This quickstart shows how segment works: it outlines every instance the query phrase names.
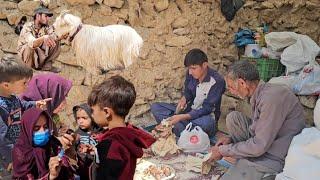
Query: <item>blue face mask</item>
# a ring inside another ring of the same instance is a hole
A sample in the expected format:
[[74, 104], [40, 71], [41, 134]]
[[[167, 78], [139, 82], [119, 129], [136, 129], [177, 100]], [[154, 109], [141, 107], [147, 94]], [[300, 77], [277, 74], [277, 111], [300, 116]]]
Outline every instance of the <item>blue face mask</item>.
[[47, 144], [50, 139], [50, 134], [48, 129], [43, 132], [37, 132], [33, 133], [33, 141], [34, 145], [39, 146], [43, 146]]

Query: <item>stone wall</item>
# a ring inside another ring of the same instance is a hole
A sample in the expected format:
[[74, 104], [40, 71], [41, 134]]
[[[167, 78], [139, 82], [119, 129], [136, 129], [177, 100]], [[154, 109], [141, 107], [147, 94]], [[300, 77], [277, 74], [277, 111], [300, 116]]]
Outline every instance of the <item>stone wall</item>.
[[[207, 52], [210, 65], [221, 73], [225, 72], [226, 67], [238, 58], [237, 48], [233, 45], [233, 34], [241, 27], [255, 28], [264, 22], [270, 24], [270, 31], [292, 31], [310, 36], [315, 41], [320, 44], [320, 5], [318, 0], [268, 0], [261, 2], [247, 0], [244, 6], [240, 9], [232, 22], [227, 22], [220, 12], [220, 0], [91, 0], [47, 0], [49, 7], [54, 13], [55, 17], [64, 10], [68, 10], [73, 14], [80, 16], [84, 23], [101, 26], [112, 24], [127, 24], [133, 26], [144, 39], [144, 44], [139, 60], [127, 69], [123, 71], [114, 71], [94, 78], [93, 84], [100, 82], [105, 78], [115, 74], [122, 75], [134, 83], [137, 91], [137, 100], [128, 117], [136, 124], [152, 124], [153, 120], [150, 114], [150, 104], [156, 101], [175, 102], [180, 98], [182, 89], [185, 71], [183, 64], [184, 55], [192, 48], [200, 48]], [[12, 0], [8, 1], [0, 0], [0, 55], [15, 52], [18, 37], [14, 32], [14, 27], [24, 15], [31, 21], [33, 10], [39, 6], [40, 2], [31, 0]], [[66, 119], [71, 118], [71, 109], [73, 105], [85, 101], [91, 87], [82, 85], [85, 74], [84, 70], [76, 64], [73, 52], [65, 43], [62, 47], [63, 51], [55, 64], [63, 68], [62, 75], [74, 81], [74, 86], [68, 96], [68, 107], [62, 116]], [[232, 108], [250, 110], [244, 101], [240, 101], [228, 95], [224, 95], [222, 108], [223, 116]], [[306, 109], [310, 121], [313, 104]]]

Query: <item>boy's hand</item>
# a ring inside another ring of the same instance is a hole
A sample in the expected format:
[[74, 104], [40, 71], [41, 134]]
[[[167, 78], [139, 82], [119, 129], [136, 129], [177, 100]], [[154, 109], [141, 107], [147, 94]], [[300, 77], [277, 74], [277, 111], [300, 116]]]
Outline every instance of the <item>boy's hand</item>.
[[80, 153], [94, 154], [94, 148], [96, 148], [92, 145], [86, 144], [81, 144], [79, 148]]
[[183, 96], [179, 101], [176, 108], [175, 114], [179, 114], [185, 109], [187, 104], [186, 100], [187, 99]]
[[174, 125], [179, 122], [185, 120], [191, 119], [191, 116], [188, 114], [180, 114], [178, 115], [174, 115], [169, 118], [168, 121], [170, 125]]
[[53, 156], [55, 157], [51, 157], [49, 161], [49, 180], [51, 180], [56, 179], [59, 175], [61, 168], [60, 164], [60, 160], [58, 156]]
[[171, 117], [170, 117], [168, 121], [170, 125], [174, 125], [180, 121], [181, 120], [180, 115], [175, 115]]
[[88, 149], [88, 146], [85, 144], [80, 144], [79, 147], [79, 152], [82, 153], [87, 153]]
[[59, 137], [56, 137], [60, 142], [62, 146], [62, 147], [65, 151], [65, 155], [66, 155], [71, 158], [75, 158], [76, 154], [76, 150], [74, 144], [75, 146], [76, 135], [75, 133], [69, 134], [66, 133]]
[[67, 150], [68, 149], [74, 145], [75, 141], [76, 138], [74, 137], [75, 135], [73, 132], [71, 135], [66, 133], [61, 136], [56, 138], [60, 141], [61, 145], [62, 143], [63, 148]]
[[51, 101], [53, 99], [51, 98], [46, 98], [48, 99], [44, 99], [42, 100], [36, 101], [36, 107], [42, 109], [42, 110], [46, 110], [47, 106], [47, 102]]

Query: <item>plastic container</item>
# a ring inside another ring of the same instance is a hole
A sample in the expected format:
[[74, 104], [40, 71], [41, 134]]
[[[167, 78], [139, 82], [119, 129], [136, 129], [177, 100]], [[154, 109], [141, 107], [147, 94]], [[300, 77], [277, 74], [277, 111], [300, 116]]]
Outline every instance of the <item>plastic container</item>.
[[262, 55], [262, 51], [254, 49], [253, 48], [252, 53], [253, 57], [256, 58], [260, 58]]
[[285, 66], [282, 65], [280, 61], [280, 60], [275, 59], [263, 58], [242, 57], [241, 56], [240, 60], [247, 60], [251, 63], [255, 64], [259, 72], [260, 78], [261, 79], [266, 82], [270, 80], [273, 77], [277, 77], [281, 75], [285, 72]]
[[244, 53], [246, 57], [254, 57], [253, 51], [255, 50], [255, 51], [259, 52], [261, 51], [261, 47], [257, 44], [247, 44], [245, 48], [245, 53]]

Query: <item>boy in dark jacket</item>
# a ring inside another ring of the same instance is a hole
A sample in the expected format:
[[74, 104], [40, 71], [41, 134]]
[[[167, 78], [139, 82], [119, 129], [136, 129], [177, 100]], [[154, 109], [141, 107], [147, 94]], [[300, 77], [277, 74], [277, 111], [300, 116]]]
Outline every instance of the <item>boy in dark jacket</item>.
[[97, 150], [97, 157], [96, 159], [97, 167], [91, 170], [91, 175], [94, 171], [93, 179], [103, 179], [114, 180], [112, 179], [126, 180], [133, 179], [135, 171], [137, 158], [141, 158], [143, 154], [143, 148], [148, 148], [155, 140], [150, 134], [125, 122], [125, 118], [134, 103], [136, 96], [134, 85], [120, 76], [113, 76], [94, 88], [90, 94], [88, 99], [88, 103], [93, 110], [93, 116], [96, 123], [101, 127], [108, 127], [108, 130], [97, 137], [98, 141]]

